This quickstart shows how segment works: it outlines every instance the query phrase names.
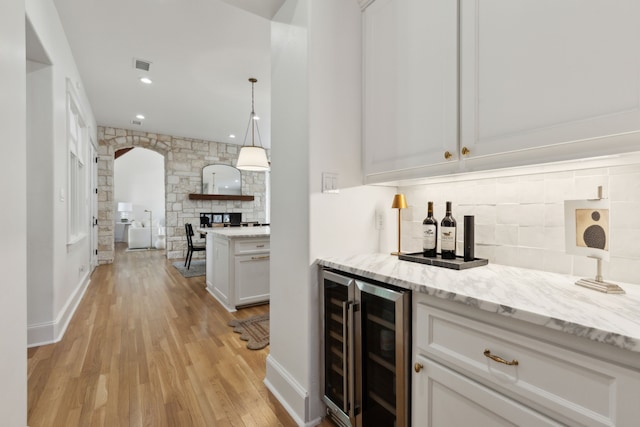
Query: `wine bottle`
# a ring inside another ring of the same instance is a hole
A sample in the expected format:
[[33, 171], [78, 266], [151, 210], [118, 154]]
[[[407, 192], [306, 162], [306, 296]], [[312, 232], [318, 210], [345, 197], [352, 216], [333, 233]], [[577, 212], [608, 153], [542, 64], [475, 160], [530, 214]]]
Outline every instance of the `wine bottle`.
[[437, 222], [433, 216], [433, 201], [428, 201], [427, 217], [423, 221], [423, 257], [436, 257], [437, 253], [436, 247], [437, 245], [437, 230], [438, 226]]
[[456, 259], [456, 222], [451, 213], [451, 201], [446, 201], [446, 214], [441, 223], [441, 253], [442, 259]]

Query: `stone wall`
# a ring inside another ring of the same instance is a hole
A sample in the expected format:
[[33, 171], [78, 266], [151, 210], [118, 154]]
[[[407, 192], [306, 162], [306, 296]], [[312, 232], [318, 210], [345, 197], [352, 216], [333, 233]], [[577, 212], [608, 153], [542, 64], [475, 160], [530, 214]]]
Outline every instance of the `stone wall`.
[[115, 203], [113, 192], [114, 153], [120, 149], [130, 147], [139, 147], [156, 151], [165, 157], [165, 202], [166, 250], [167, 258], [185, 258], [187, 245], [184, 227], [185, 223], [199, 224], [199, 213], [204, 212], [241, 212], [245, 221], [266, 222], [266, 194], [265, 173], [242, 171], [242, 194], [254, 195], [254, 201], [221, 201], [189, 200], [188, 196], [192, 193], [201, 193], [202, 183], [202, 167], [211, 164], [235, 165], [240, 147], [237, 145], [108, 127], [98, 127], [98, 214], [98, 259], [101, 264], [114, 262], [114, 229]]

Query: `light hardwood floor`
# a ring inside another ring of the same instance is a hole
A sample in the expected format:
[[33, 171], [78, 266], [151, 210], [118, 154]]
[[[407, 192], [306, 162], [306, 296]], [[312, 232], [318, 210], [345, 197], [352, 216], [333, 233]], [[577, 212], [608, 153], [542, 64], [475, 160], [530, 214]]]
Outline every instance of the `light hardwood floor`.
[[[30, 427], [117, 426], [296, 426], [294, 422], [264, 385], [265, 361], [270, 347], [256, 351], [249, 350], [226, 323], [233, 318], [243, 318], [268, 312], [268, 305], [249, 308], [230, 314], [206, 292], [204, 277], [185, 279], [171, 264], [178, 260], [166, 260], [163, 251], [125, 252], [122, 246], [118, 245], [114, 264], [99, 266], [93, 273], [90, 284], [63, 338], [59, 343], [28, 349], [28, 421]], [[334, 426], [330, 421], [324, 420], [321, 426]]]

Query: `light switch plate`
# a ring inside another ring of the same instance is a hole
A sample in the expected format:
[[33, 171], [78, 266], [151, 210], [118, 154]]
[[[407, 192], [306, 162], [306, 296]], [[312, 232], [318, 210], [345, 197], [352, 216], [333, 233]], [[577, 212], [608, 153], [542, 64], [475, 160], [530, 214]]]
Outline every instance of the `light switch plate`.
[[339, 193], [338, 182], [338, 174], [334, 173], [322, 172], [322, 193]]

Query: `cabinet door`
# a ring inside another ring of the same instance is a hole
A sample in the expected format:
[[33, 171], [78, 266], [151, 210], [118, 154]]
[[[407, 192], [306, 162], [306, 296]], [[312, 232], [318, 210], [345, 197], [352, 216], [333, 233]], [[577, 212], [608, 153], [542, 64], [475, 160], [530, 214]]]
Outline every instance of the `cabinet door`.
[[416, 364], [422, 367], [419, 373], [414, 373], [413, 390], [413, 425], [430, 427], [473, 426], [483, 427], [514, 426], [528, 427], [555, 426], [562, 425], [533, 410], [514, 401], [509, 398], [431, 360], [421, 356], [416, 356]]
[[250, 304], [269, 300], [269, 271], [270, 257], [268, 253], [248, 255], [240, 255], [235, 257], [235, 306]]
[[214, 289], [214, 255], [214, 238], [212, 233], [206, 233], [206, 252], [205, 250], [206, 257], [206, 284], [209, 289], [212, 290]]
[[[364, 37], [364, 128], [363, 133], [364, 171], [367, 182], [380, 182], [387, 177], [377, 175], [392, 171], [399, 171], [456, 160], [458, 133], [457, 92], [458, 82], [457, 65], [458, 29], [457, 2], [445, 0], [376, 0], [363, 13]], [[444, 156], [446, 150], [452, 154], [447, 161]]]
[[229, 270], [229, 241], [223, 238], [214, 238], [213, 259], [214, 293], [225, 305], [229, 305], [230, 301]]
[[[468, 158], [539, 148], [521, 154], [520, 159], [531, 159], [523, 163], [585, 157], [617, 150], [609, 141], [598, 141], [597, 138], [635, 132], [640, 129], [640, 56], [637, 51], [640, 40], [640, 2], [633, 0], [608, 1], [604, 0], [492, 0], [484, 1], [472, 0], [461, 3], [461, 147], [470, 148]], [[535, 158], [546, 149], [546, 158]], [[544, 147], [554, 146], [555, 152]], [[559, 144], [576, 142], [563, 147]]]

